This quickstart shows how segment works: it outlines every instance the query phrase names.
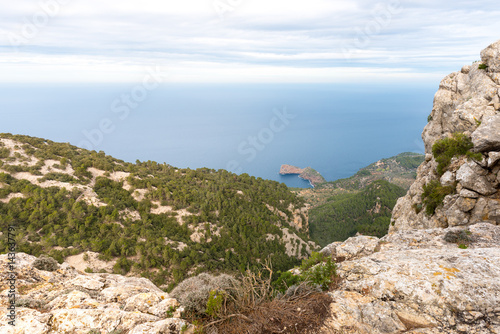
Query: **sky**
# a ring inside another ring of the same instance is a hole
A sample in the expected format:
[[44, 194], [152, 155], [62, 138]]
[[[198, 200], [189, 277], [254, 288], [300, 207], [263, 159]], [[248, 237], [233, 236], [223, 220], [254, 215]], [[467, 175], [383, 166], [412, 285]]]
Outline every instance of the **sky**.
[[0, 83], [85, 82], [139, 82], [155, 71], [161, 73], [164, 82], [242, 83], [287, 83], [398, 82], [402, 81], [433, 82], [464, 65], [480, 59], [479, 51], [500, 38], [500, 7], [497, 0], [476, 1], [404, 0], [189, 0], [178, 1], [166, 0], [26, 0], [10, 1], [2, 0], [4, 4], [0, 13]]

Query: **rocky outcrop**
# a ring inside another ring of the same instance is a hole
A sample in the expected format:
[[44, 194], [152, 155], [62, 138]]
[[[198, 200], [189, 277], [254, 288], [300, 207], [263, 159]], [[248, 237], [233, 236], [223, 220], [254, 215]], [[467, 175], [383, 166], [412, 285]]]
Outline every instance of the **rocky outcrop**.
[[[478, 223], [467, 228], [457, 227], [399, 231], [380, 239], [364, 236], [351, 238], [343, 243], [337, 243], [322, 251], [331, 253], [333, 247], [336, 258], [340, 253], [350, 260], [339, 263], [337, 272], [342, 279], [339, 289], [329, 293], [334, 301], [331, 306], [331, 315], [320, 333], [364, 333], [368, 334], [391, 333], [447, 333], [451, 334], [466, 333], [500, 333], [500, 238], [500, 227], [487, 223]], [[460, 249], [452, 238], [457, 235], [462, 236], [468, 245], [466, 249]]]
[[282, 165], [279, 173], [282, 175], [291, 175], [298, 174], [300, 178], [304, 179], [310, 182], [313, 187], [320, 184], [325, 183], [326, 181], [321, 174], [312, 168], [311, 167], [307, 167], [303, 169], [295, 166], [287, 165]]
[[[11, 334], [88, 334], [93, 328], [103, 333], [118, 332], [139, 334], [180, 333], [182, 328], [187, 329], [190, 325], [180, 318], [182, 309], [177, 301], [158, 288], [150, 281], [144, 278], [127, 277], [111, 274], [91, 274], [80, 272], [65, 262], [57, 270], [52, 272], [36, 269], [33, 264], [37, 257], [17, 252], [15, 266], [17, 294], [16, 298], [17, 312], [15, 326], [9, 325], [6, 311], [0, 315], [0, 333]], [[8, 305], [7, 266], [8, 260], [7, 255], [0, 255], [0, 280], [5, 285], [0, 288], [0, 307], [5, 310]]]
[[[406, 196], [399, 199], [395, 206], [390, 233], [411, 228], [426, 228], [469, 225], [484, 221], [500, 225], [500, 195], [499, 191], [500, 177], [500, 56], [500, 41], [491, 45], [481, 52], [482, 62], [463, 67], [461, 71], [453, 73], [443, 79], [435, 96], [433, 109], [422, 135], [425, 144], [426, 154], [425, 162], [418, 168], [416, 181], [410, 188]], [[472, 151], [479, 152], [481, 158], [472, 159], [461, 156], [454, 157], [447, 171], [441, 177], [437, 172], [438, 165], [432, 151], [432, 147], [438, 140], [449, 137], [458, 132], [462, 133], [471, 138], [473, 146]], [[439, 180], [443, 186], [452, 186], [455, 190], [446, 196], [433, 215], [426, 213], [422, 197], [424, 186], [433, 180]]]
[[[381, 239], [360, 236], [326, 246], [322, 251], [339, 261], [337, 272], [341, 279], [338, 289], [328, 293], [332, 296], [331, 315], [322, 329], [321, 333], [354, 333], [371, 334], [388, 333], [463, 334], [477, 333], [485, 334], [500, 333], [500, 191], [500, 79], [500, 41], [486, 48], [481, 54], [482, 63], [464, 67], [460, 72], [450, 74], [441, 82], [428, 123], [423, 132], [426, 151], [425, 161], [419, 166], [416, 179], [405, 197], [399, 199], [393, 211], [389, 234]], [[451, 138], [439, 143], [462, 143], [466, 150], [453, 148], [452, 158], [443, 170], [444, 155], [438, 151], [433, 152], [433, 144], [445, 138]], [[433, 188], [434, 203], [428, 200]], [[427, 190], [425, 194], [427, 201], [423, 202], [424, 185]]]

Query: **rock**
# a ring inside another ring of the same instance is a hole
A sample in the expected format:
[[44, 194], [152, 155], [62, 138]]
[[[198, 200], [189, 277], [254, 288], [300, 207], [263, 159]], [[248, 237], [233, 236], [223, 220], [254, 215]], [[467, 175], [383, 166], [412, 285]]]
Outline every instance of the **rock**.
[[443, 186], [453, 186], [456, 180], [455, 174], [450, 171], [447, 171], [441, 176], [440, 181]]
[[5, 334], [49, 334], [50, 330], [50, 326], [48, 324], [50, 317], [35, 310], [25, 308], [17, 309], [15, 327], [8, 324], [9, 319], [6, 316], [6, 312], [2, 312], [0, 316], [0, 333]]
[[488, 181], [484, 176], [478, 174], [475, 170], [477, 170], [476, 166], [478, 166], [473, 162], [469, 162], [463, 164], [457, 172], [457, 179], [463, 187], [467, 189], [472, 190], [480, 194], [487, 196], [494, 194], [496, 190]]
[[160, 321], [152, 323], [148, 323], [139, 325], [133, 328], [128, 334], [158, 334], [177, 333], [181, 333], [182, 329], [189, 327], [186, 321], [179, 319], [174, 319], [170, 318], [172, 319], [167, 319]]
[[341, 242], [334, 242], [324, 247], [320, 252], [321, 253], [334, 257], [336, 256], [336, 247], [343, 243]]
[[[124, 277], [120, 275], [104, 274], [91, 274], [79, 272], [64, 262], [57, 271], [51, 272], [39, 270], [33, 267], [36, 258], [23, 253], [16, 253], [18, 281], [18, 286], [23, 286], [23, 290], [18, 297], [28, 308], [20, 307], [18, 310], [16, 326], [7, 325], [5, 312], [0, 315], [0, 333], [25, 334], [57, 334], [88, 334], [91, 329], [96, 329], [103, 333], [109, 333], [114, 330], [127, 332], [136, 327], [143, 324], [146, 328], [165, 328], [157, 324], [166, 317], [180, 317], [183, 310], [177, 301], [159, 289], [150, 281], [144, 278]], [[0, 256], [0, 278], [5, 278], [8, 268], [6, 264], [9, 258], [5, 254]], [[151, 333], [169, 333], [176, 334], [180, 333], [180, 326], [176, 324], [187, 324], [186, 322], [171, 320], [168, 329], [177, 328], [173, 331]], [[0, 294], [0, 307], [5, 308], [8, 302], [7, 296], [8, 290], [4, 287]], [[34, 307], [40, 308], [44, 313], [34, 309]]]
[[79, 308], [84, 309], [97, 308], [100, 304], [96, 300], [91, 298], [89, 294], [79, 291], [75, 291], [65, 294], [56, 298], [49, 303], [47, 305], [49, 309], [61, 309], [68, 308], [66, 309]]
[[495, 72], [500, 72], [500, 41], [497, 41], [489, 46], [481, 52], [481, 56], [482, 62], [488, 66], [488, 70]]
[[451, 231], [459, 231], [459, 228], [399, 231], [381, 239], [382, 249], [368, 256], [343, 262], [338, 265], [337, 271], [343, 280], [339, 289], [330, 293], [333, 299], [331, 310], [332, 317], [327, 320], [320, 333], [400, 333], [420, 329], [419, 333], [455, 333], [454, 328], [460, 326], [468, 333], [489, 333], [488, 328], [495, 323], [499, 324], [500, 319], [498, 314], [486, 321], [484, 315], [487, 309], [496, 309], [500, 302], [500, 282], [497, 278], [500, 274], [500, 227], [485, 222], [468, 227], [473, 241], [466, 250], [458, 249], [457, 244], [444, 242], [444, 235]]
[[68, 285], [72, 285], [76, 287], [82, 287], [89, 290], [99, 290], [103, 288], [104, 287], [104, 283], [100, 281], [100, 278], [94, 279], [90, 278], [86, 276], [80, 275], [73, 279], [68, 282]]
[[358, 236], [356, 237], [352, 237], [341, 243], [336, 242], [329, 245], [324, 248], [321, 252], [328, 254], [337, 259], [337, 261], [342, 261], [368, 255], [374, 253], [379, 243], [379, 239], [375, 237], [367, 236]]
[[148, 311], [152, 307], [157, 306], [161, 302], [169, 298], [168, 294], [164, 293], [155, 293], [149, 292], [147, 293], [140, 293], [128, 298], [125, 302], [125, 306], [124, 310], [129, 311], [136, 310], [144, 313]]
[[496, 151], [500, 150], [500, 115], [496, 115], [487, 118], [471, 135], [472, 141], [474, 145], [474, 149], [481, 152], [492, 151]]
[[158, 304], [149, 308], [147, 311], [147, 313], [157, 316], [161, 318], [169, 317], [173, 317], [177, 318], [180, 317], [182, 312], [178, 312], [177, 310], [180, 306], [179, 302], [176, 299], [172, 298], [168, 298], [164, 300], [163, 300]]
[[52, 311], [51, 330], [59, 334], [87, 334], [90, 329], [98, 329], [101, 331], [110, 332], [114, 330], [120, 330], [124, 331], [146, 322], [155, 322], [161, 319], [154, 316], [135, 312], [125, 312], [118, 309], [100, 309], [96, 310], [74, 309], [61, 309]]
[[491, 168], [495, 165], [496, 165], [499, 160], [500, 162], [500, 152], [489, 152], [488, 163], [488, 167]]
[[[388, 333], [429, 326], [452, 329], [450, 318], [456, 323], [462, 322], [460, 316], [496, 307], [500, 301], [500, 283], [496, 278], [500, 273], [500, 227], [489, 224], [481, 224], [483, 228], [487, 225], [487, 231], [473, 230], [472, 234], [481, 233], [483, 239], [492, 233], [496, 236], [487, 246], [496, 248], [471, 248], [464, 250], [458, 249], [456, 244], [438, 243], [435, 238], [445, 235], [450, 229], [423, 230], [419, 232], [422, 238], [427, 240], [426, 244], [417, 244], [410, 250], [406, 245], [410, 231], [386, 237], [382, 241], [394, 241], [391, 247], [366, 257], [344, 262], [339, 265], [338, 272], [344, 279], [340, 291], [333, 293], [334, 299], [332, 310], [340, 320], [334, 328], [338, 330], [352, 326], [361, 333]], [[383, 323], [365, 316], [371, 308], [377, 309], [380, 319], [385, 319]], [[472, 324], [463, 324], [468, 328], [477, 328], [483, 326], [479, 318], [475, 318]], [[399, 329], [400, 322], [404, 325], [404, 329]], [[482, 295], [488, 298], [477, 298]]]
[[475, 192], [468, 189], [462, 189], [459, 193], [461, 197], [467, 198], [471, 198], [476, 199], [479, 197], [479, 194]]
[[466, 65], [462, 67], [461, 72], [464, 74], [468, 74], [470, 71], [471, 67], [470, 65]]
[[459, 197], [457, 200], [456, 204], [459, 209], [463, 212], [467, 212], [471, 211], [474, 207], [477, 201], [476, 199], [465, 197]]
[[467, 225], [469, 222], [470, 217], [469, 216], [466, 212], [471, 210], [463, 210], [461, 206], [459, 204], [459, 199], [457, 199], [453, 205], [448, 208], [445, 212], [445, 216], [447, 217], [447, 222], [449, 226], [460, 226]]

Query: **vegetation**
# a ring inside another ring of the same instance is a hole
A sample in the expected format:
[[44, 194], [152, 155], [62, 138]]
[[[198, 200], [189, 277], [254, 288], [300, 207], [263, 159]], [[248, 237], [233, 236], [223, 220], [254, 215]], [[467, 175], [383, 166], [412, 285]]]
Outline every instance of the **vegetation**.
[[453, 231], [448, 231], [444, 237], [444, 241], [451, 243], [457, 243], [461, 249], [460, 245], [466, 245], [465, 249], [472, 241], [471, 234], [471, 232], [467, 230], [463, 230], [455, 231], [451, 230]]
[[[302, 207], [305, 201], [293, 193], [284, 184], [253, 177], [246, 174], [238, 175], [223, 170], [199, 169], [180, 169], [150, 161], [131, 164], [107, 156], [102, 152], [88, 151], [63, 143], [57, 143], [37, 138], [0, 134], [0, 138], [8, 138], [21, 142], [18, 150], [39, 160], [34, 166], [15, 166], [5, 159], [0, 160], [0, 199], [19, 192], [24, 197], [14, 198], [7, 203], [0, 202], [0, 228], [5, 229], [11, 224], [16, 225], [18, 251], [34, 255], [47, 254], [61, 263], [65, 257], [88, 251], [99, 252], [101, 259], [117, 261], [112, 271], [123, 274], [130, 272], [149, 278], [158, 285], [167, 285], [171, 288], [188, 276], [202, 272], [218, 272], [236, 273], [259, 269], [259, 260], [271, 257], [276, 270], [285, 270], [299, 263], [298, 257], [305, 251], [299, 248], [295, 257], [286, 255], [285, 243], [281, 240], [283, 227], [309, 241], [306, 235], [289, 224], [287, 220], [292, 217], [289, 206]], [[59, 167], [70, 167], [76, 172], [72, 175], [54, 172], [41, 176], [42, 180], [56, 180], [66, 186], [44, 188], [29, 181], [15, 179], [9, 173], [21, 171], [40, 176], [47, 159], [59, 161]], [[126, 179], [119, 182], [104, 176], [93, 176], [95, 170], [111, 173], [121, 172], [130, 173]], [[98, 207], [83, 199], [89, 194], [81, 189], [81, 184], [86, 184], [102, 204]], [[284, 212], [286, 219], [268, 209], [266, 204]], [[7, 248], [7, 238], [5, 234], [0, 237], [0, 247]], [[153, 213], [158, 204], [168, 209], [161, 213]], [[202, 234], [200, 241], [192, 237], [196, 228]], [[133, 197], [136, 190], [143, 190], [144, 198]], [[178, 213], [179, 209], [186, 213], [181, 218]], [[134, 219], [128, 212], [137, 214]]]
[[33, 263], [33, 267], [40, 270], [49, 271], [53, 271], [58, 270], [59, 266], [58, 262], [54, 259], [45, 255], [42, 255], [36, 259]]
[[454, 133], [451, 138], [446, 138], [439, 140], [435, 142], [432, 148], [433, 155], [435, 159], [438, 163], [437, 170], [438, 175], [443, 175], [446, 171], [450, 164], [453, 157], [464, 156], [475, 159], [480, 160], [483, 156], [479, 153], [474, 153], [470, 151], [473, 146], [471, 139], [463, 133]]
[[391, 211], [399, 197], [404, 196], [405, 190], [402, 188], [383, 180], [379, 180], [372, 183], [364, 189], [355, 193], [340, 194], [332, 197], [327, 203], [319, 206], [310, 210], [309, 218], [310, 232], [311, 238], [322, 246], [325, 246], [334, 241], [343, 241], [359, 232], [365, 235], [372, 235], [380, 237], [387, 233], [390, 221]]
[[[209, 333], [216, 330], [221, 333], [247, 333], [250, 328], [261, 328], [263, 332], [275, 333], [279, 332], [294, 333], [302, 333], [320, 326], [328, 313], [328, 306], [332, 299], [318, 288], [318, 282], [331, 286], [335, 279], [335, 265], [331, 259], [316, 252], [311, 259], [303, 262], [301, 268], [308, 268], [300, 275], [293, 275], [299, 278], [296, 284], [289, 287], [284, 283], [280, 281], [288, 272], [284, 273], [273, 283], [272, 278], [274, 277], [270, 262], [266, 261], [263, 265], [263, 270], [256, 273], [248, 270], [239, 280], [223, 275], [217, 277], [205, 274], [190, 278], [180, 284], [172, 291], [171, 295], [180, 300], [182, 305], [188, 305], [187, 318], [193, 323], [198, 323], [198, 333]], [[282, 290], [276, 290], [275, 286], [287, 286]], [[302, 310], [297, 313], [297, 307]]]
[[488, 65], [487, 65], [483, 63], [482, 63], [478, 65], [478, 69], [485, 70], [489, 69], [488, 68]]
[[437, 207], [442, 204], [443, 201], [446, 196], [452, 194], [456, 191], [456, 186], [443, 186], [439, 180], [433, 180], [423, 186], [423, 193], [421, 197], [426, 209], [426, 213], [429, 215], [433, 215]]
[[312, 287], [316, 287], [322, 290], [328, 290], [335, 281], [336, 275], [336, 265], [330, 257], [322, 253], [317, 252], [313, 252], [311, 256], [307, 259], [302, 261], [302, 265], [298, 268], [300, 273], [301, 274], [294, 274], [289, 271], [279, 273], [279, 277], [273, 282], [273, 286], [277, 292], [286, 294], [287, 291], [291, 288], [298, 285], [303, 282], [312, 286]]

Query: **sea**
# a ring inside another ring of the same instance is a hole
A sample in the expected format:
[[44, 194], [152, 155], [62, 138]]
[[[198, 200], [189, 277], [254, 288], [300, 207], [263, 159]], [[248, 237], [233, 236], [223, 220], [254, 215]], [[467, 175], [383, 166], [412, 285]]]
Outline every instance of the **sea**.
[[105, 153], [129, 162], [152, 160], [181, 168], [198, 168], [225, 169], [239, 174], [244, 173], [257, 177], [283, 182], [290, 187], [308, 188], [311, 184], [295, 175], [279, 176], [280, 165], [288, 164], [303, 168], [310, 166], [318, 171], [329, 181], [351, 176], [361, 168], [381, 159], [405, 152], [424, 152], [421, 134], [432, 107], [433, 96], [437, 88], [438, 82], [428, 83], [328, 84], [164, 84], [154, 87], [135, 84], [0, 84], [0, 132], [29, 135], [71, 144]]

